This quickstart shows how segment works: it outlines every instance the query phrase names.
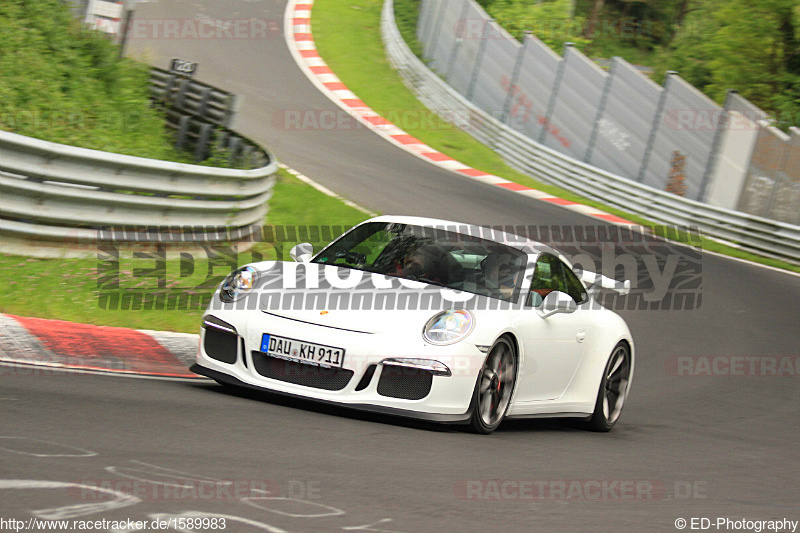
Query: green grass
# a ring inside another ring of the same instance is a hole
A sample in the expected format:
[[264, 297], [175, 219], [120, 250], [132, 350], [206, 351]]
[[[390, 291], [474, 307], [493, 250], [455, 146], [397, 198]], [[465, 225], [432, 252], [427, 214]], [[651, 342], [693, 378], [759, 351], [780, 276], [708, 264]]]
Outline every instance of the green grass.
[[[660, 227], [644, 218], [580, 196], [562, 188], [540, 182], [509, 167], [499, 155], [463, 131], [439, 118], [424, 106], [403, 83], [400, 77], [387, 60], [381, 38], [380, 27], [381, 0], [316, 0], [312, 14], [312, 28], [318, 52], [340, 79], [372, 109], [430, 146], [465, 164], [481, 170], [549, 193], [565, 199], [593, 206], [636, 223], [654, 227], [658, 232]], [[800, 272], [800, 266], [759, 256], [703, 237], [700, 244], [704, 249], [784, 269]], [[414, 0], [397, 0], [396, 11], [406, 10], [399, 18], [401, 32], [407, 41], [415, 35], [413, 10], [416, 9]], [[419, 49], [419, 44], [412, 41], [412, 49]]]
[[[134, 258], [132, 250], [121, 249], [118, 269], [113, 267], [109, 279], [104, 279], [104, 268], [111, 266], [107, 254], [98, 250], [98, 258], [80, 259], [37, 259], [0, 254], [0, 284], [3, 288], [3, 297], [0, 301], [0, 312], [19, 315], [58, 319], [100, 325], [186, 332], [196, 332], [203, 309], [119, 310], [103, 309], [101, 303], [101, 293], [121, 293], [125, 291], [154, 291], [158, 289], [156, 279], [133, 275], [136, 269], [154, 268], [155, 260]], [[287, 173], [280, 171], [266, 223], [271, 226], [319, 225], [349, 227], [365, 219], [367, 215], [301, 182]], [[193, 261], [184, 260], [183, 273], [180, 258], [170, 258], [166, 264], [166, 284], [169, 289], [206, 298], [212, 293], [217, 284], [232, 268], [224, 261], [210, 265], [206, 253], [193, 252]], [[283, 243], [279, 249], [267, 242], [261, 242], [231, 258], [238, 266], [259, 258], [274, 259], [279, 253], [288, 258], [288, 250], [295, 242]], [[112, 288], [108, 283], [114, 280], [119, 280], [119, 288]], [[194, 265], [194, 272], [189, 274], [188, 264]]]
[[[192, 163], [192, 155], [173, 148], [172, 134], [167, 130], [165, 112], [150, 105], [150, 67], [119, 56], [119, 47], [98, 32], [87, 29], [73, 17], [68, 3], [58, 0], [2, 0], [0, 7], [0, 129], [43, 140], [86, 148], [154, 159]], [[228, 158], [219, 157], [224, 166]]]

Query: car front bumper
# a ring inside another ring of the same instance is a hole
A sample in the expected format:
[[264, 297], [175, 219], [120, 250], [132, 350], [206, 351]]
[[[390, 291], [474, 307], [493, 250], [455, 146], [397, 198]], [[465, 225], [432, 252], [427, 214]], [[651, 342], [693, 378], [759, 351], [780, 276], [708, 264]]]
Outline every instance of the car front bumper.
[[[470, 409], [478, 375], [486, 354], [475, 345], [465, 341], [446, 346], [434, 346], [410, 335], [397, 333], [369, 333], [337, 329], [263, 313], [206, 314], [193, 372], [212, 378], [221, 382], [363, 410], [441, 422], [461, 422], [470, 419]], [[265, 333], [330, 346], [341, 347], [346, 351], [341, 369], [319, 367], [270, 357], [260, 351], [261, 336]]]

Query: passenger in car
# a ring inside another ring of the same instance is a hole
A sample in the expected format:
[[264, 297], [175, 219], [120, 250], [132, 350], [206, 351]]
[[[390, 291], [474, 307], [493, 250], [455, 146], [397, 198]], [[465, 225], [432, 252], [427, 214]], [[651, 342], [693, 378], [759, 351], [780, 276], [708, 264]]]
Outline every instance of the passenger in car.
[[487, 256], [483, 262], [484, 275], [487, 288], [496, 290], [503, 299], [510, 299], [516, 286], [517, 281], [512, 264], [513, 258], [507, 254], [492, 253]]

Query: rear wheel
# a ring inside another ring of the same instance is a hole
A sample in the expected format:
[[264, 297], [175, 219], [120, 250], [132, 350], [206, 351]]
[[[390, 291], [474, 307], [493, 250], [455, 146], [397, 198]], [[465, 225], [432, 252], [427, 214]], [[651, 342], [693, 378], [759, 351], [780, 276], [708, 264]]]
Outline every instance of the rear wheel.
[[473, 411], [470, 423], [471, 429], [477, 433], [488, 434], [494, 431], [502, 422], [508, 409], [515, 384], [517, 369], [517, 363], [515, 350], [510, 340], [505, 337], [501, 337], [494, 344], [489, 351], [478, 378], [473, 399]]
[[601, 382], [593, 415], [588, 423], [589, 429], [602, 432], [607, 432], [614, 426], [618, 419], [628, 394], [632, 367], [632, 361], [630, 349], [626, 342], [620, 342], [615, 347], [606, 365]]

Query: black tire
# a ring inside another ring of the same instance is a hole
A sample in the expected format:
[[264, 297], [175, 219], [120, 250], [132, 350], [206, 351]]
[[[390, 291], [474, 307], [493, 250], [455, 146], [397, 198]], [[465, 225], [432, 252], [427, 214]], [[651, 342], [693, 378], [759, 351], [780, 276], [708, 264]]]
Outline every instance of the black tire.
[[587, 424], [589, 430], [601, 432], [607, 432], [611, 430], [618, 420], [625, 401], [628, 395], [633, 361], [629, 345], [622, 340], [614, 348], [604, 368], [603, 374], [598, 392], [593, 414]]
[[473, 409], [470, 421], [470, 427], [472, 431], [482, 434], [492, 433], [502, 422], [506, 415], [515, 386], [517, 374], [517, 360], [516, 351], [512, 342], [506, 337], [500, 337], [489, 350], [477, 380], [472, 402]]

